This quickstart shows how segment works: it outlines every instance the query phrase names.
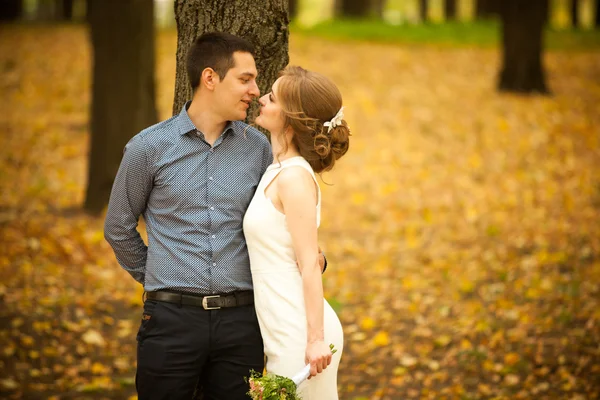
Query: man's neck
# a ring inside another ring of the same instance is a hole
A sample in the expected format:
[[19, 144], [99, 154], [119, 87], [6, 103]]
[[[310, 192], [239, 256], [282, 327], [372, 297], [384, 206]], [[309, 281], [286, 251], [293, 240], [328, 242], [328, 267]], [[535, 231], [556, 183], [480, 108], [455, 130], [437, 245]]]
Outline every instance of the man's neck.
[[201, 99], [195, 98], [190, 105], [187, 112], [190, 119], [197, 129], [203, 133], [205, 141], [211, 145], [216, 141], [223, 131], [228, 121], [223, 120], [220, 116], [212, 112], [209, 105], [203, 105]]

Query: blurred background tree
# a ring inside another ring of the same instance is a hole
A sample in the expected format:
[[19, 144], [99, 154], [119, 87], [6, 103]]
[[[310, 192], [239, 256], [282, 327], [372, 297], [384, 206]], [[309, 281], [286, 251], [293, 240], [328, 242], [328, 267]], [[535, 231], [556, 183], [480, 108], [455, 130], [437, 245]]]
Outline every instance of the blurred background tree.
[[543, 28], [547, 21], [548, 9], [548, 0], [542, 0], [504, 0], [498, 2], [497, 6], [502, 22], [503, 63], [500, 74], [498, 86], [500, 90], [527, 93], [532, 92], [549, 93], [546, 82], [544, 68], [542, 62], [543, 40]]
[[134, 134], [158, 121], [155, 100], [155, 84], [154, 69], [155, 59], [154, 10], [153, 3], [146, 0], [130, 0], [117, 3], [111, 1], [97, 0], [87, 0], [87, 15], [90, 27], [90, 37], [94, 54], [93, 61], [92, 94], [90, 121], [91, 144], [88, 168], [88, 182], [84, 207], [87, 212], [98, 213], [106, 206], [115, 176], [121, 160], [124, 146]]

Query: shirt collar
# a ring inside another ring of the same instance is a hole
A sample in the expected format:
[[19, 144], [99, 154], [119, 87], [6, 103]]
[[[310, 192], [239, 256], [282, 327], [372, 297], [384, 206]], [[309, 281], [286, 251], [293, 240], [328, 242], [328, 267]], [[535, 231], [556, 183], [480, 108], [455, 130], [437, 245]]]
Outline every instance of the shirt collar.
[[[197, 131], [197, 129], [189, 117], [187, 111], [192, 101], [188, 101], [183, 105], [182, 109], [177, 118], [177, 124], [179, 131], [180, 135], [184, 135], [190, 132]], [[234, 124], [232, 121], [228, 121], [225, 126], [223, 133], [231, 132], [233, 135], [238, 133], [236, 129], [234, 129]]]

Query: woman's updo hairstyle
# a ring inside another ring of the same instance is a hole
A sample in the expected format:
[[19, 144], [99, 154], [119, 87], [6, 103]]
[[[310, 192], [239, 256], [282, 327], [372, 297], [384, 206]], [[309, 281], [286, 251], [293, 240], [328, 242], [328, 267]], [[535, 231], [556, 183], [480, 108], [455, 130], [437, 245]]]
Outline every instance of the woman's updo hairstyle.
[[332, 169], [336, 161], [348, 151], [350, 131], [345, 120], [333, 127], [323, 125], [331, 121], [342, 108], [342, 97], [340, 92], [333, 82], [323, 75], [309, 71], [297, 66], [288, 66], [280, 74], [281, 78], [276, 95], [280, 102], [285, 121], [285, 128], [290, 127], [294, 133], [291, 141], [299, 151], [300, 155], [308, 161], [314, 171], [318, 173]]

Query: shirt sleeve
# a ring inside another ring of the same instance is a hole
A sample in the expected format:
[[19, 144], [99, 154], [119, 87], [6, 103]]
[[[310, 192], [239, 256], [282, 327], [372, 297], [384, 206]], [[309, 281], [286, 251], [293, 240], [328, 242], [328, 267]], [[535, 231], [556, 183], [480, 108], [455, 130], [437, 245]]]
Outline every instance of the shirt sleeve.
[[109, 202], [104, 228], [104, 234], [107, 241], [111, 246], [120, 265], [139, 283], [144, 284], [147, 254], [147, 247], [137, 229], [139, 217], [145, 210], [148, 198], [151, 191], [153, 181], [149, 166], [146, 146], [142, 137], [136, 136], [125, 146], [124, 155], [114, 182]]

